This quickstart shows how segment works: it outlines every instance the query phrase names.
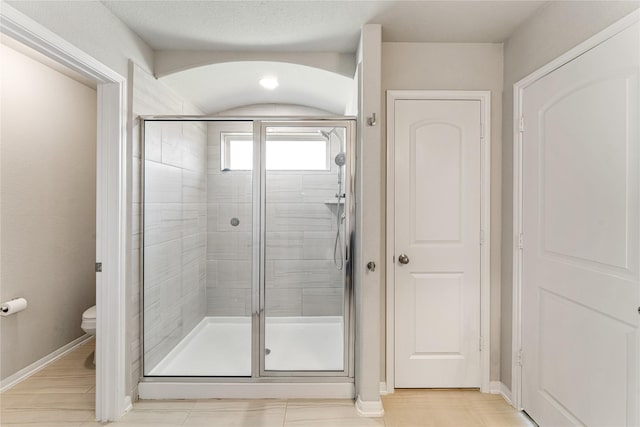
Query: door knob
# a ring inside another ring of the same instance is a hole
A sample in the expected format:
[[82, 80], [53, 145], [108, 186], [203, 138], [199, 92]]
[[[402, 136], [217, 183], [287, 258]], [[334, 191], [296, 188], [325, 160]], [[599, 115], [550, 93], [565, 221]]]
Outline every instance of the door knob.
[[409, 262], [410, 261], [408, 256], [404, 254], [400, 254], [402, 255], [399, 255], [398, 260], [400, 264], [408, 264]]

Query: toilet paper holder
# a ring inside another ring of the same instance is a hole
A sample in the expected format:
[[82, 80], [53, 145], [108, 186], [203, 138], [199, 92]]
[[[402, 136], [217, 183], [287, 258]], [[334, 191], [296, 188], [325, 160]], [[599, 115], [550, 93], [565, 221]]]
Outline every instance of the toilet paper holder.
[[14, 314], [23, 310], [27, 308], [28, 304], [26, 298], [16, 298], [0, 304], [0, 315], [4, 316], [8, 316]]

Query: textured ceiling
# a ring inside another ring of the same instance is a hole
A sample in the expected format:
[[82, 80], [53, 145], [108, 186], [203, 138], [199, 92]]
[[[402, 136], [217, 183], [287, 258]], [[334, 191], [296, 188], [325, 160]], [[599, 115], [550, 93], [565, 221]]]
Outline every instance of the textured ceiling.
[[383, 24], [383, 41], [396, 42], [503, 42], [513, 30], [546, 2], [540, 1], [280, 1], [155, 1], [101, 0], [107, 7], [155, 50], [277, 51], [286, 52], [356, 52], [361, 27], [367, 23]]

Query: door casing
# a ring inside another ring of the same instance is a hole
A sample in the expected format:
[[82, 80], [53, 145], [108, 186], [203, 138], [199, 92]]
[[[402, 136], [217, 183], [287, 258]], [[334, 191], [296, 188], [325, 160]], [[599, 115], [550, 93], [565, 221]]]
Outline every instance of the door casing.
[[76, 71], [97, 84], [97, 123], [96, 220], [96, 261], [102, 263], [102, 272], [96, 272], [97, 331], [96, 336], [96, 419], [103, 422], [116, 420], [131, 408], [131, 398], [126, 387], [127, 379], [126, 306], [127, 256], [130, 252], [131, 242], [127, 217], [127, 200], [130, 185], [126, 130], [126, 107], [127, 95], [126, 78], [10, 6], [4, 3], [0, 12], [0, 32], [7, 35], [41, 53], [47, 57]]
[[381, 393], [393, 393], [395, 389], [395, 308], [394, 248], [395, 234], [395, 160], [394, 129], [395, 113], [394, 105], [396, 100], [476, 100], [481, 102], [481, 127], [482, 131], [481, 146], [481, 197], [480, 206], [481, 212], [480, 225], [481, 229], [480, 268], [481, 356], [481, 392], [486, 393], [490, 392], [490, 245], [490, 182], [491, 162], [490, 105], [491, 95], [489, 91], [389, 90], [387, 94], [387, 159], [386, 204], [387, 209], [386, 228], [386, 369], [386, 383], [381, 385]]

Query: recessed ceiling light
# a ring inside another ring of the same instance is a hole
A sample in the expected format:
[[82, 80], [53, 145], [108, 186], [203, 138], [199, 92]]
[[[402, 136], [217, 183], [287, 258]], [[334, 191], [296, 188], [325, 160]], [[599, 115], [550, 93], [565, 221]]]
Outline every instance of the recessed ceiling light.
[[263, 77], [259, 82], [262, 87], [269, 90], [273, 90], [279, 86], [279, 84], [277, 78], [273, 77]]

